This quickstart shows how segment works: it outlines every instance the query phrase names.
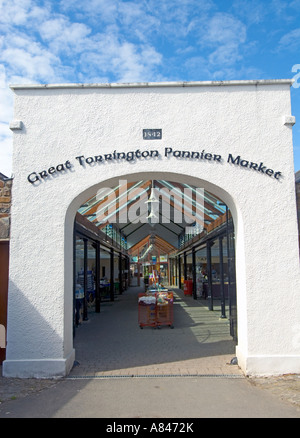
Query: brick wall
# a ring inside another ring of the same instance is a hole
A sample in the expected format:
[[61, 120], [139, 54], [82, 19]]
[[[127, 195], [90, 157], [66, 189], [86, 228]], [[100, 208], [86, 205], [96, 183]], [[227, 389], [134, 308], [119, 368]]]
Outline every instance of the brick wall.
[[12, 179], [6, 177], [0, 173], [0, 240], [4, 240], [9, 239], [10, 235], [10, 219], [11, 197]]
[[12, 184], [12, 179], [6, 177], [0, 172], [0, 365], [5, 360], [6, 352], [6, 338], [7, 316], [8, 279], [9, 263], [9, 249], [10, 227], [11, 192]]

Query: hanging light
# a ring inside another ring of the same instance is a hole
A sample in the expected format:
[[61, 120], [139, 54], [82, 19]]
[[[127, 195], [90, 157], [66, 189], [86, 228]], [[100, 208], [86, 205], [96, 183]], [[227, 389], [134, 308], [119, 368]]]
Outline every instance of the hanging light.
[[149, 243], [150, 245], [154, 245], [155, 243], [155, 234], [151, 234], [149, 238]]
[[159, 203], [159, 200], [156, 198], [155, 193], [154, 185], [152, 179], [152, 185], [150, 194], [149, 199], [144, 203], [148, 203], [150, 205], [151, 209], [149, 214], [147, 217], [148, 222], [151, 227], [155, 227], [155, 223], [157, 223], [159, 219], [156, 215], [155, 209], [153, 204], [158, 203]]
[[154, 228], [156, 223], [157, 223], [158, 219], [158, 218], [152, 210], [151, 208], [151, 211], [149, 215], [147, 216], [148, 224], [153, 228]]
[[153, 181], [152, 180], [152, 185], [149, 198], [145, 203], [157, 203], [160, 201], [156, 198], [155, 194], [155, 190], [153, 185]]
[[154, 212], [153, 212], [151, 208], [151, 211], [149, 215], [148, 214], [147, 219], [151, 219], [149, 220], [154, 219], [158, 219]]

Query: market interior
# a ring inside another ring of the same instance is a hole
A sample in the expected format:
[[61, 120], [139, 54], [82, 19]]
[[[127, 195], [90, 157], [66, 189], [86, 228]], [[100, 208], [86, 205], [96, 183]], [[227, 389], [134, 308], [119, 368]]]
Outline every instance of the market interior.
[[[125, 180], [120, 180], [118, 185], [99, 190], [80, 207], [76, 215], [74, 229], [74, 336], [79, 325], [88, 320], [90, 313], [101, 313], [101, 304], [114, 301], [131, 286], [142, 286], [146, 300], [175, 288], [183, 290], [185, 294], [195, 300], [202, 300], [210, 311], [215, 310], [217, 303], [221, 318], [228, 318], [230, 334], [237, 343], [237, 319], [235, 273], [234, 227], [229, 208], [223, 201], [205, 190], [193, 186], [172, 181], [158, 180], [143, 180], [129, 183]], [[157, 325], [158, 323], [149, 310], [147, 314], [141, 312], [140, 327]], [[164, 319], [171, 325], [170, 317]]]

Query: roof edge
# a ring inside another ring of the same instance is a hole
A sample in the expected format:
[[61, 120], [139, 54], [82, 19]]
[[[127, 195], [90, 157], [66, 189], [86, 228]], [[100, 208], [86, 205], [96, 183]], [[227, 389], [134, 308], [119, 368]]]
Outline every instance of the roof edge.
[[51, 89], [76, 88], [80, 89], [97, 88], [139, 88], [172, 87], [194, 87], [217, 86], [255, 85], [278, 85], [287, 84], [291, 86], [295, 79], [268, 79], [266, 80], [241, 80], [219, 81], [195, 81], [187, 82], [183, 81], [173, 82], [151, 82], [129, 83], [78, 83], [45, 84], [14, 84], [10, 85], [11, 90], [34, 89]]

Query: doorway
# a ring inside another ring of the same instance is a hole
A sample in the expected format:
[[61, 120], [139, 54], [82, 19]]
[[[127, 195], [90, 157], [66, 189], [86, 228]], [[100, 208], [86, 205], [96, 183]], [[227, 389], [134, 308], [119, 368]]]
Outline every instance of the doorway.
[[[148, 283], [158, 278], [159, 284], [163, 287], [178, 291], [182, 298], [202, 307], [222, 318], [230, 320], [230, 334], [237, 344], [237, 313], [233, 313], [236, 292], [234, 276], [235, 271], [234, 258], [234, 225], [230, 211], [222, 199], [205, 190], [201, 191], [201, 199], [196, 190], [196, 186], [176, 183], [172, 181], [151, 179], [134, 181], [122, 189], [119, 184], [109, 187], [105, 197], [94, 194], [84, 201], [77, 211], [74, 232], [81, 235], [78, 247], [78, 240], [74, 239], [76, 246], [76, 257], [82, 257], [74, 263], [76, 287], [78, 277], [85, 274], [79, 271], [84, 265], [84, 238], [87, 242], [86, 246], [91, 252], [86, 261], [87, 276], [94, 271], [94, 289], [97, 296], [96, 281], [100, 291], [99, 316], [101, 319], [101, 307], [106, 310], [108, 305], [118, 299], [121, 294], [133, 286], [139, 286], [147, 290]], [[136, 214], [135, 221], [118, 222], [116, 212], [121, 216], [132, 217]], [[190, 298], [185, 296], [184, 287], [189, 280], [192, 284], [192, 292]], [[90, 297], [88, 288], [83, 281], [83, 297]], [[88, 312], [97, 312], [94, 307], [86, 307]], [[126, 202], [121, 198], [126, 191]], [[202, 215], [195, 216], [200, 208]], [[167, 198], [169, 205], [162, 204]], [[99, 247], [99, 255], [97, 258], [97, 243]], [[229, 237], [233, 246], [229, 246]], [[116, 260], [113, 255], [119, 254]], [[108, 221], [113, 217], [113, 223]], [[94, 266], [97, 259], [98, 266]], [[99, 272], [97, 279], [95, 272]], [[76, 302], [76, 289], [74, 296]]]

